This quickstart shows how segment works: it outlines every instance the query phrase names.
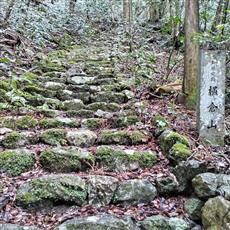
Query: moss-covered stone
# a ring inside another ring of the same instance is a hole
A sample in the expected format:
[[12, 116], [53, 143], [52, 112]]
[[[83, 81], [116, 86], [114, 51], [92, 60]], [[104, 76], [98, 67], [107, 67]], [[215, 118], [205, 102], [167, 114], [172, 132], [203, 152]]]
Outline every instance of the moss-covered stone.
[[187, 138], [187, 137], [184, 136], [176, 132], [170, 130], [166, 130], [161, 134], [160, 139], [160, 143], [162, 150], [166, 153], [168, 153], [171, 148], [172, 148], [174, 144], [179, 143], [183, 144], [187, 146], [189, 146], [189, 142]]
[[7, 95], [7, 91], [3, 90], [5, 89], [0, 89], [0, 102], [5, 103], [10, 102], [10, 97]]
[[14, 131], [14, 132], [9, 133], [5, 135], [4, 139], [2, 141], [2, 145], [6, 148], [12, 149], [14, 148], [21, 147], [28, 143], [28, 140], [24, 134]]
[[66, 131], [61, 129], [51, 129], [43, 131], [40, 135], [40, 140], [45, 143], [48, 144], [55, 146], [59, 145], [63, 145], [66, 144]]
[[23, 131], [23, 129], [34, 128], [37, 126], [38, 122], [38, 121], [31, 116], [25, 116], [23, 117], [22, 117], [16, 120], [16, 126], [18, 129], [22, 129]]
[[40, 161], [44, 169], [45, 169], [52, 172], [60, 172], [64, 173], [80, 171], [84, 171], [89, 168], [90, 165], [93, 165], [95, 160], [93, 155], [86, 151], [82, 149], [76, 148], [61, 148], [57, 148], [49, 149], [42, 152], [40, 157]]
[[128, 84], [122, 83], [116, 83], [114, 84], [108, 85], [104, 85], [102, 86], [102, 90], [106, 91], [110, 91], [111, 93], [111, 91], [120, 92], [124, 90], [130, 90], [130, 86]]
[[[0, 119], [0, 127], [2, 127], [14, 129], [18, 129], [23, 130], [31, 128], [35, 128], [38, 123], [36, 119], [35, 119], [31, 116], [27, 115], [29, 116], [22, 116], [15, 118], [17, 117], [7, 117]], [[23, 114], [23, 111], [22, 112]]]
[[96, 133], [93, 132], [89, 130], [87, 130], [81, 129], [83, 130], [72, 131], [68, 131], [66, 137], [68, 144], [75, 146], [82, 147], [89, 147], [93, 145], [94, 145], [95, 141], [96, 141], [97, 137]]
[[46, 117], [53, 118], [54, 117], [58, 117], [56, 116], [60, 115], [60, 111], [56, 110], [48, 109], [40, 109], [37, 111]]
[[190, 218], [195, 221], [199, 221], [201, 218], [201, 210], [204, 204], [204, 202], [196, 198], [190, 198], [186, 200], [184, 204], [185, 211], [188, 213]]
[[33, 153], [30, 152], [25, 150], [6, 150], [8, 151], [1, 152], [0, 155], [0, 172], [5, 172], [11, 176], [17, 176], [24, 172], [28, 171], [30, 169], [34, 166], [35, 162], [35, 158], [33, 154]]
[[129, 145], [136, 144], [147, 143], [150, 137], [142, 132], [140, 131], [135, 130], [133, 131], [119, 131], [109, 130], [105, 130], [101, 132], [98, 139], [98, 143], [103, 144], [120, 144]]
[[157, 195], [157, 191], [156, 189], [149, 181], [145, 180], [137, 179], [132, 179], [134, 180], [129, 180], [121, 182], [116, 192], [115, 193], [113, 203], [120, 203], [129, 205], [131, 204], [135, 205], [139, 203], [148, 203], [152, 201], [156, 196]]
[[[58, 59], [58, 56], [60, 57], [60, 54], [62, 58], [64, 54], [58, 53], [57, 52], [59, 51], [55, 52], [49, 53], [51, 54], [47, 56], [42, 58], [38, 64], [40, 68], [41, 68], [43, 72], [50, 72], [54, 71], [63, 72], [65, 71], [65, 67], [60, 59]], [[59, 55], [55, 57], [55, 54], [57, 55]]]
[[93, 205], [97, 207], [105, 206], [110, 204], [113, 198], [115, 192], [118, 186], [119, 181], [116, 177], [108, 176], [94, 175], [90, 175], [86, 177], [86, 178], [88, 186], [88, 201], [90, 205]]
[[121, 104], [126, 102], [126, 98], [125, 94], [121, 93], [112, 92], [114, 93], [108, 92], [98, 92], [98, 93], [92, 96], [91, 97], [92, 102], [99, 102], [116, 103]]
[[62, 108], [65, 110], [77, 110], [77, 111], [84, 108], [84, 105], [82, 101], [78, 99], [74, 99], [72, 100], [68, 100], [63, 102], [63, 104]]
[[23, 86], [23, 91], [30, 93], [31, 95], [35, 95], [37, 94], [41, 95], [45, 97], [55, 97], [57, 93], [54, 91], [48, 89], [42, 88], [36, 85], [29, 85], [24, 87]]
[[154, 152], [150, 151], [142, 151], [128, 150], [124, 150], [112, 147], [99, 147], [96, 152], [96, 159], [99, 163], [105, 170], [112, 171], [120, 172], [125, 171], [136, 170], [140, 168], [146, 168], [151, 167], [156, 164], [157, 159], [156, 155]]
[[21, 206], [28, 208], [37, 208], [54, 206], [57, 202], [68, 205], [71, 204], [79, 205], [80, 206], [86, 203], [87, 191], [86, 184], [84, 180], [77, 176], [65, 174], [59, 174], [53, 175], [45, 176], [35, 179], [20, 186], [17, 193], [16, 198], [16, 203]]
[[155, 216], [148, 217], [144, 220], [139, 222], [141, 229], [146, 230], [187, 230], [191, 229], [188, 223], [184, 220], [180, 218], [174, 217], [172, 217], [170, 218], [159, 215], [155, 215]]
[[70, 117], [77, 116], [75, 117], [86, 118], [90, 118], [94, 117], [94, 112], [93, 110], [81, 109], [77, 111], [76, 110], [72, 110], [66, 111], [66, 115]]
[[102, 215], [95, 216], [77, 217], [66, 221], [57, 227], [55, 230], [74, 230], [76, 229], [89, 230], [93, 229], [98, 230], [136, 230], [138, 229], [134, 223], [134, 221], [129, 217], [123, 218], [125, 219], [116, 217], [115, 215], [104, 214]]
[[94, 102], [94, 103], [87, 105], [86, 108], [87, 109], [95, 111], [100, 110], [98, 109], [105, 111], [115, 112], [119, 110], [120, 110], [120, 108], [119, 104], [114, 103], [98, 102]]
[[75, 128], [80, 126], [80, 122], [75, 119], [66, 118], [58, 117], [56, 118], [47, 118], [43, 119], [39, 122], [39, 126], [42, 128], [59, 128], [66, 127]]
[[167, 196], [168, 196], [172, 194], [174, 195], [178, 192], [178, 188], [179, 184], [176, 179], [175, 177], [171, 176], [164, 176], [166, 177], [157, 178], [156, 182], [156, 186], [158, 191], [160, 195]]
[[190, 155], [191, 157], [192, 152], [187, 145], [181, 143], [177, 143], [173, 145], [169, 152], [169, 156], [168, 154], [169, 160], [170, 160], [175, 163], [177, 164], [182, 161], [186, 160]]
[[87, 119], [83, 119], [82, 122], [82, 127], [85, 128], [93, 129], [97, 129], [102, 127], [106, 120], [105, 119], [97, 118], [89, 118]]
[[133, 125], [134, 125], [141, 120], [136, 116], [125, 116], [123, 117], [121, 116], [117, 118], [114, 118], [112, 124], [113, 122], [112, 126], [115, 128], [123, 127], [127, 127]]

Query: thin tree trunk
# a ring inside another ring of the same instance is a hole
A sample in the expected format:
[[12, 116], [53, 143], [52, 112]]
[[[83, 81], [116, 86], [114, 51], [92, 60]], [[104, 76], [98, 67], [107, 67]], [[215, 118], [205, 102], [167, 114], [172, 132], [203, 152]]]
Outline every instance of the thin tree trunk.
[[192, 107], [194, 108], [196, 104], [197, 94], [198, 81], [199, 65], [199, 46], [198, 42], [194, 40], [194, 36], [199, 32], [199, 0], [186, 0], [185, 11], [185, 47], [184, 68], [183, 91], [185, 98], [185, 103], [188, 107]]
[[211, 30], [214, 32], [216, 32], [217, 28], [217, 26], [221, 24], [223, 16], [223, 8], [224, 0], [219, 0], [218, 6], [216, 12], [214, 20], [212, 26]]
[[123, 0], [123, 19], [127, 22], [128, 22], [130, 21], [130, 17], [132, 21], [132, 0]]
[[[225, 3], [223, 16], [222, 20], [222, 24], [226, 24], [227, 20], [228, 11], [229, 7], [229, 4], [230, 0], [226, 0]], [[224, 35], [224, 27], [222, 30], [222, 35]]]
[[15, 4], [16, 0], [11, 0], [9, 4], [9, 6], [6, 11], [5, 18], [4, 16], [3, 24], [7, 24], [11, 14], [13, 8]]
[[77, 0], [70, 0], [69, 3], [69, 12], [70, 14], [74, 14], [75, 10], [75, 8]]

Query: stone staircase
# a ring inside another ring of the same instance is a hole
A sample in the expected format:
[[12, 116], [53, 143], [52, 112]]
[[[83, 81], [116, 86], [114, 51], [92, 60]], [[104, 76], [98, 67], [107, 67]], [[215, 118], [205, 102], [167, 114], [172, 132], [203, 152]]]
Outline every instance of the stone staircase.
[[[140, 173], [157, 165], [161, 160], [157, 152], [151, 147], [155, 141], [152, 134], [143, 124], [142, 119], [138, 111], [140, 103], [135, 96], [134, 78], [119, 73], [118, 60], [110, 54], [110, 48], [106, 46], [108, 41], [98, 40], [92, 40], [92, 42], [73, 46], [68, 50], [58, 50], [39, 57], [37, 61], [38, 68], [33, 71], [11, 79], [2, 79], [0, 83], [1, 95], [0, 141], [2, 147], [0, 155], [0, 172], [4, 175], [20, 179], [29, 172], [39, 170], [39, 174], [34, 173], [29, 179], [20, 184], [12, 201], [17, 207], [21, 207], [30, 212], [41, 210], [48, 212], [59, 205], [84, 207], [90, 205], [97, 208], [112, 205], [138, 205], [151, 203], [158, 195], [158, 189], [155, 184], [156, 175], [143, 177]], [[64, 223], [55, 229], [92, 229], [94, 225], [96, 229], [154, 229], [153, 226], [163, 222], [166, 229], [189, 229], [188, 225], [183, 219], [155, 216], [148, 220], [136, 223], [128, 217], [122, 219], [108, 214], [77, 218]], [[0, 229], [14, 229], [10, 224], [0, 225]], [[124, 174], [136, 172], [134, 177], [129, 177], [125, 179]], [[36, 229], [35, 227], [27, 228], [19, 228], [15, 229]]]

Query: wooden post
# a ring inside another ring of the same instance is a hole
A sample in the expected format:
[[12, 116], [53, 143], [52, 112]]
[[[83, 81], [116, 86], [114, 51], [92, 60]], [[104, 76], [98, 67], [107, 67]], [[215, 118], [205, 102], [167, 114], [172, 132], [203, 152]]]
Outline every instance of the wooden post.
[[197, 0], [186, 0], [185, 11], [185, 47], [184, 68], [183, 91], [183, 93], [185, 97], [185, 103], [188, 107], [195, 108], [196, 104], [197, 96], [197, 85], [199, 69], [199, 45], [197, 41], [195, 40], [195, 36], [199, 31], [199, 1]]

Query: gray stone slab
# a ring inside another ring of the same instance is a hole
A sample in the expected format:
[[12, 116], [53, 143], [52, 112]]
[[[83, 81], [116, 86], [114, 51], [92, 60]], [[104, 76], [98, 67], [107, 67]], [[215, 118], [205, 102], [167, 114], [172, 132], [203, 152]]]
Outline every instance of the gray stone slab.
[[201, 50], [200, 72], [199, 83], [198, 110], [198, 115], [197, 119], [200, 139], [208, 143], [213, 146], [224, 145], [225, 127], [224, 121], [225, 117], [225, 86], [226, 64], [226, 55], [225, 51], [207, 50]]

